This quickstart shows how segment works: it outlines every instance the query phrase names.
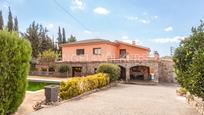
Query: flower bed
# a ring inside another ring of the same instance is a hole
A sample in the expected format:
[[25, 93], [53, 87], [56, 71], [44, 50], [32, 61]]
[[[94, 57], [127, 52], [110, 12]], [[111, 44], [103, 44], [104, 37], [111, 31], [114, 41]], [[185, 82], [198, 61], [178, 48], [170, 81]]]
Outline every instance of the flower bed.
[[106, 86], [107, 85], [110, 83], [110, 79], [108, 74], [102, 73], [96, 73], [98, 74], [91, 75], [84, 77], [75, 77], [70, 79], [66, 81], [62, 81], [60, 84], [60, 92], [59, 94], [60, 98], [64, 100], [69, 99], [76, 96], [84, 93], [85, 92], [89, 91]]

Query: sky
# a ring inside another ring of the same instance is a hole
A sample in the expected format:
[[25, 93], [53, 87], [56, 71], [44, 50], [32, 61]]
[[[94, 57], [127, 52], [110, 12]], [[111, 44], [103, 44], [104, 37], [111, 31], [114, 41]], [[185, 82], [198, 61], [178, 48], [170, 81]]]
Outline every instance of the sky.
[[41, 24], [49, 30], [48, 34], [52, 37], [52, 36], [57, 37], [58, 27], [64, 27], [66, 30], [66, 36], [74, 35], [79, 40], [99, 38], [113, 41], [115, 40], [119, 40], [131, 43], [132, 41], [136, 41], [137, 44], [150, 48], [152, 52], [157, 51], [163, 56], [170, 55], [170, 47], [174, 48], [178, 47], [180, 41], [191, 34], [191, 28], [194, 26], [199, 26], [200, 20], [204, 19], [204, 0], [135, 0], [0, 0], [0, 9], [3, 13], [5, 23], [7, 22], [8, 6], [10, 6], [14, 17], [17, 16], [19, 23], [19, 28], [21, 32], [26, 32], [26, 28], [34, 21]]

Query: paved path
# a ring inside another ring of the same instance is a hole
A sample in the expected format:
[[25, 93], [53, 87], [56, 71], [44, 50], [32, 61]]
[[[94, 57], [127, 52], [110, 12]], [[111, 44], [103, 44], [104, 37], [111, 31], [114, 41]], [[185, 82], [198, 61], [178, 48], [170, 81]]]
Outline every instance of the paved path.
[[33, 110], [33, 105], [34, 105], [38, 102], [43, 101], [41, 100], [45, 100], [44, 91], [45, 90], [40, 90], [36, 91], [26, 91], [26, 94], [23, 102], [18, 109], [18, 111], [14, 114], [17, 115], [27, 115], [35, 110]]
[[198, 114], [191, 106], [187, 104], [185, 99], [176, 95], [175, 93], [176, 87], [174, 86], [166, 86], [162, 85], [156, 86], [129, 85], [120, 84], [119, 86], [103, 91], [95, 93], [81, 99], [68, 102], [65, 103], [58, 106], [49, 108], [45, 108], [36, 112], [35, 112], [30, 115], [198, 115]]

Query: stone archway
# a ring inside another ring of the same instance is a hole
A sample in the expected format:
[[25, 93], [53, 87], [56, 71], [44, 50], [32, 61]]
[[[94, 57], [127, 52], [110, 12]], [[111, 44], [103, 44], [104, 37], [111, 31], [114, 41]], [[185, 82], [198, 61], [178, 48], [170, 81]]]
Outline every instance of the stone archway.
[[126, 68], [120, 65], [119, 64], [120, 70], [121, 68], [119, 80], [126, 80]]
[[130, 80], [150, 80], [150, 67], [146, 66], [138, 65], [139, 66], [135, 66], [131, 67], [129, 71], [130, 72], [129, 76], [130, 74]]

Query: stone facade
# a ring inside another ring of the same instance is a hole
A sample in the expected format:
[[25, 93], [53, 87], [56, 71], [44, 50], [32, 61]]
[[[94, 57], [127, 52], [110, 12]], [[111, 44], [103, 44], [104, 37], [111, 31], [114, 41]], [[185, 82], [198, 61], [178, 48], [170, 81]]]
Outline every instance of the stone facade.
[[[130, 68], [137, 66], [141, 66], [148, 67], [149, 69], [149, 73], [145, 74], [144, 74], [146, 77], [144, 80], [151, 80], [147, 78], [147, 74], [151, 76], [148, 77], [151, 78], [152, 81], [159, 82], [176, 82], [175, 79], [175, 75], [173, 71], [173, 61], [169, 60], [110, 60], [108, 61], [100, 61], [82, 62], [58, 62], [57, 64], [63, 63], [67, 63], [68, 64], [72, 67], [81, 67], [81, 76], [85, 76], [86, 75], [95, 73], [96, 69], [98, 68], [99, 64], [104, 63], [111, 63], [116, 64], [125, 69], [125, 80], [130, 80], [130, 76], [131, 70]], [[73, 76], [73, 72], [72, 69], [69, 73], [69, 76]]]
[[176, 75], [175, 75], [173, 67], [174, 63], [172, 60], [161, 60], [159, 64], [159, 81], [162, 82], [170, 82], [171, 83], [176, 82]]

